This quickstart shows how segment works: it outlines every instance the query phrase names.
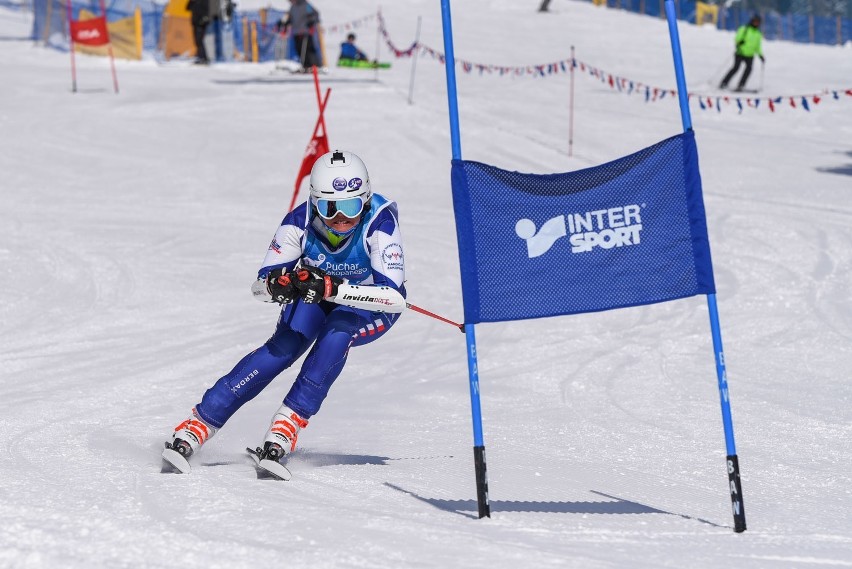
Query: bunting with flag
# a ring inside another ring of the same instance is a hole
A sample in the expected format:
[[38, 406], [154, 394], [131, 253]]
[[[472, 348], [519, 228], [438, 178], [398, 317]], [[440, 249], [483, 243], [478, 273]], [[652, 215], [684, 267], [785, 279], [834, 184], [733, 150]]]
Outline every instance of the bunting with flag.
[[[486, 75], [517, 78], [543, 78], [570, 73], [572, 68], [614, 90], [626, 95], [640, 96], [647, 102], [657, 102], [665, 99], [676, 100], [678, 95], [676, 89], [658, 87], [642, 81], [616, 75], [591, 64], [572, 58], [563, 59], [548, 63], [517, 66], [478, 63], [455, 57], [455, 63], [464, 74]], [[690, 102], [697, 103], [699, 110], [721, 112], [726, 108], [736, 108], [739, 115], [748, 109], [758, 110], [764, 108], [774, 114], [781, 105], [810, 112], [813, 107], [829, 97], [836, 102], [844, 97], [852, 97], [852, 88], [832, 89], [827, 88], [814, 93], [790, 95], [773, 95], [759, 96], [733, 92], [724, 94], [689, 92], [687, 96]], [[399, 48], [392, 40], [380, 11], [377, 17], [380, 32], [390, 50], [397, 58], [409, 57], [418, 53], [431, 58], [443, 65], [446, 59], [442, 52], [424, 44], [416, 42], [406, 49]]]

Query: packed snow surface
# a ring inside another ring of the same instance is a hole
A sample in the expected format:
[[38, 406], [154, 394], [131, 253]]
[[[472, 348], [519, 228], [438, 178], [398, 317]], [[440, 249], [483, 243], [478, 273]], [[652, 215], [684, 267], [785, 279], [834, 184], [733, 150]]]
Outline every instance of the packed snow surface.
[[[31, 13], [0, 7], [0, 371], [0, 568], [452, 568], [852, 567], [852, 96], [850, 48], [769, 42], [751, 80], [760, 97], [823, 94], [808, 111], [784, 98], [775, 110], [724, 101], [719, 112], [690, 105], [698, 143], [748, 530], [734, 534], [725, 466], [725, 449], [706, 300], [702, 297], [610, 312], [476, 326], [492, 517], [477, 519], [465, 337], [448, 324], [408, 311], [383, 340], [351, 351], [346, 368], [289, 462], [291, 482], [258, 480], [244, 448], [260, 442], [298, 367], [288, 370], [242, 410], [196, 455], [190, 475], [161, 474], [162, 444], [214, 381], [272, 334], [278, 309], [253, 300], [248, 289], [293, 193], [294, 180], [317, 115], [313, 81], [266, 64], [224, 63], [198, 68], [181, 61], [117, 61], [120, 95], [113, 94], [108, 60], [77, 56], [78, 93], [72, 93], [69, 55], [30, 41]], [[429, 54], [418, 58], [410, 105], [411, 59], [395, 59], [372, 19], [358, 29], [360, 48], [394, 65], [382, 71], [331, 68], [320, 80], [331, 91], [326, 119], [331, 146], [353, 151], [367, 162], [374, 189], [399, 202], [410, 302], [456, 321], [463, 315], [449, 172], [451, 152], [444, 67]], [[569, 151], [571, 74], [538, 77], [468, 72], [458, 69], [462, 156], [511, 170], [553, 174], [606, 163], [682, 131], [676, 98], [647, 102], [578, 71], [574, 83], [573, 144]], [[667, 89], [676, 87], [665, 21], [565, 0], [543, 15], [534, 1], [466, 0], [453, 2], [456, 58], [484, 64], [527, 67], [575, 57], [614, 75]], [[733, 34], [680, 23], [688, 89], [710, 94], [731, 61]], [[398, 48], [410, 46], [421, 19], [421, 43], [443, 52], [439, 1], [410, 0], [382, 5], [387, 31]], [[375, 14], [371, 1], [317, 2], [327, 27]], [[536, 276], [507, 265], [504, 275], [521, 289], [536, 286]], [[330, 58], [345, 33], [325, 37]]]

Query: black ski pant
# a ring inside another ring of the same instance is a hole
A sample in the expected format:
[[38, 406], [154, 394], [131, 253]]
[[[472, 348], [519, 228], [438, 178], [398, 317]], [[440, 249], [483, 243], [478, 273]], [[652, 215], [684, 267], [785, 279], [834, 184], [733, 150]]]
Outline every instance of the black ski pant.
[[312, 36], [309, 34], [299, 35], [294, 36], [295, 47], [300, 58], [301, 65], [305, 70], [309, 70], [314, 66], [321, 67], [320, 63], [316, 53]]
[[751, 73], [754, 56], [749, 57], [736, 54], [733, 66], [725, 76], [721, 83], [721, 88], [726, 88], [728, 84], [736, 73], [741, 65], [745, 63], [745, 67], [737, 88], [739, 90], [743, 89]]
[[206, 34], [207, 24], [195, 24], [193, 25], [195, 48], [196, 46], [196, 61], [205, 62], [209, 61], [204, 42], [204, 39]]

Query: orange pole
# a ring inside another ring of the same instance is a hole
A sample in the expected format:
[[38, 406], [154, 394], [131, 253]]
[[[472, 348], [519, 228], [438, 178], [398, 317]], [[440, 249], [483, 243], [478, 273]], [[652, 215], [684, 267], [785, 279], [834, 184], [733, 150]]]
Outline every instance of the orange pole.
[[252, 58], [251, 62], [258, 62], [259, 58], [257, 40], [257, 26], [256, 22], [251, 22], [251, 28]]
[[142, 51], [143, 47], [142, 42], [142, 27], [141, 8], [137, 6], [134, 12], [135, 43], [137, 59], [142, 60]]

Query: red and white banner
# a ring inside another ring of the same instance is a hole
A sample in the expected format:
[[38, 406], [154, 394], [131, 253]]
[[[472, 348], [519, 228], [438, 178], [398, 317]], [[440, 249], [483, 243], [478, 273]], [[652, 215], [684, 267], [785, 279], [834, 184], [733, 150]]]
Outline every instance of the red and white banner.
[[79, 21], [71, 20], [70, 25], [71, 38], [74, 43], [90, 46], [100, 46], [108, 44], [110, 40], [105, 17], [102, 16], [86, 20]]
[[72, 91], [77, 93], [77, 85], [75, 55], [75, 43], [91, 47], [107, 46], [112, 74], [115, 94], [119, 94], [119, 89], [115, 67], [113, 50], [107, 24], [106, 11], [103, 0], [99, 0], [102, 16], [82, 20], [74, 20], [70, 0], [66, 5], [66, 11], [69, 33], [72, 80]]

